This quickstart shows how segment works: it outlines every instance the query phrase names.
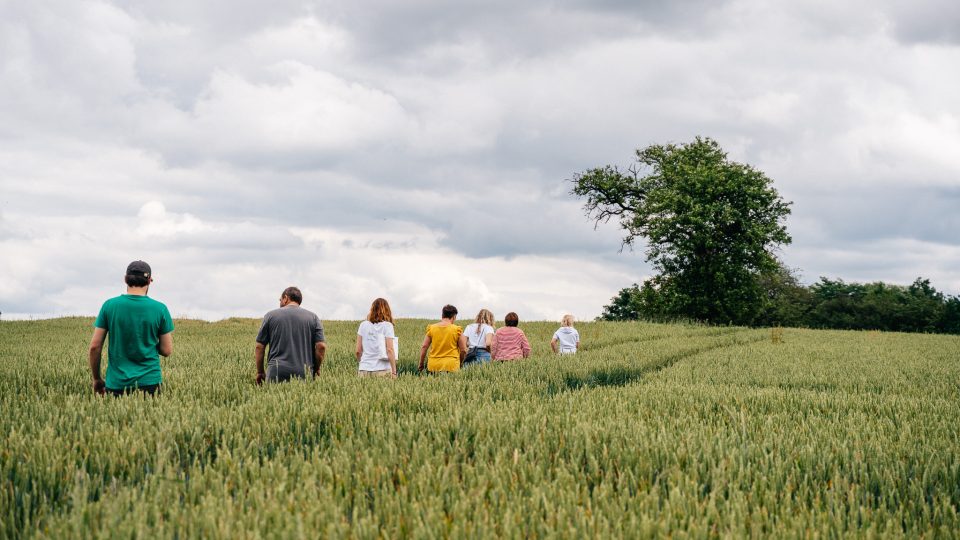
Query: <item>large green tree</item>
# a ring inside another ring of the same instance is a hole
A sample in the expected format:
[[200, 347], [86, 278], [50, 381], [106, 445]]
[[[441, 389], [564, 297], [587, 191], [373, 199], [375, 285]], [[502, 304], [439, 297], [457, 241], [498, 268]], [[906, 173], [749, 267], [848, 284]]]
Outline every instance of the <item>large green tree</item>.
[[780, 270], [773, 250], [792, 241], [784, 225], [790, 203], [783, 200], [764, 173], [748, 165], [731, 161], [718, 143], [711, 139], [698, 137], [687, 144], [652, 145], [636, 151], [636, 162], [625, 171], [613, 166], [595, 168], [574, 176], [572, 193], [586, 199], [585, 210], [598, 223], [616, 219], [625, 232], [624, 247], [632, 247], [637, 239], [645, 239], [647, 259], [658, 273], [640, 289], [663, 317], [682, 317], [719, 323], [750, 324], [764, 307], [762, 275]]

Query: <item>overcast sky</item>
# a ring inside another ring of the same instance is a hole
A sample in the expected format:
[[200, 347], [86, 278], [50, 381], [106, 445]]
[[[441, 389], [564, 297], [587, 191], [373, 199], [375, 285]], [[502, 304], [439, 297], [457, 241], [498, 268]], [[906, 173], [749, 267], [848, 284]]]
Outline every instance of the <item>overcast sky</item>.
[[104, 299], [123, 292], [122, 275], [129, 260], [144, 259], [155, 269], [151, 295], [167, 304], [174, 315], [209, 319], [263, 315], [289, 284], [303, 288], [306, 306], [326, 319], [362, 318], [375, 296], [387, 297], [398, 316], [438, 317], [441, 305], [452, 302], [470, 319], [483, 306], [500, 318], [512, 309], [523, 319], [554, 319], [568, 311], [583, 319], [595, 317], [616, 291], [650, 275], [641, 251], [618, 253], [620, 232], [613, 223], [595, 229], [569, 191], [572, 174], [603, 164], [628, 166], [637, 147], [712, 136], [731, 156], [767, 172], [784, 198], [795, 203], [787, 226], [795, 241], [779, 254], [808, 284], [822, 277], [907, 284], [920, 275], [951, 295], [960, 292], [960, 3], [953, 0], [901, 1], [463, 1], [154, 1], [0, 0], [0, 310], [5, 318], [96, 313]]

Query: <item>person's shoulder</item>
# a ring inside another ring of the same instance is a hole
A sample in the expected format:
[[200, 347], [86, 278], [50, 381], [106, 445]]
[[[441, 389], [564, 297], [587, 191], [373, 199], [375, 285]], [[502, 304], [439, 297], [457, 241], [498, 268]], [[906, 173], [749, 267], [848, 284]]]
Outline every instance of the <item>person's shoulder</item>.
[[315, 313], [302, 307], [298, 307], [294, 316], [304, 323], [312, 325], [318, 328], [323, 326], [319, 316]]
[[295, 308], [304, 316], [310, 318], [314, 318], [318, 320], [319, 320], [319, 316], [314, 312], [310, 310], [306, 309], [301, 306], [297, 307], [299, 308]]
[[167, 307], [164, 303], [156, 299], [149, 296], [145, 296], [146, 300], [147, 298], [147, 303], [155, 307], [159, 308], [166, 309]]
[[276, 308], [269, 311], [265, 314], [263, 318], [264, 320], [276, 318], [282, 314], [282, 308]]
[[100, 314], [105, 316], [109, 316], [115, 313], [118, 308], [122, 311], [122, 306], [124, 303], [124, 298], [123, 295], [109, 298], [102, 303], [100, 310]]
[[115, 305], [124, 301], [124, 296], [122, 295], [113, 297], [109, 298], [103, 302], [102, 307], [106, 308], [106, 307]]

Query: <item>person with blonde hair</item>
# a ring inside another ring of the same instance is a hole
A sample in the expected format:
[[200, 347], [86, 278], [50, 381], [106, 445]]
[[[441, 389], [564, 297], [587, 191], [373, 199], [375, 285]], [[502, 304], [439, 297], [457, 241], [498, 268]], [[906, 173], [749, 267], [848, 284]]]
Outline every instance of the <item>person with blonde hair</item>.
[[550, 344], [554, 353], [565, 354], [575, 354], [580, 344], [580, 337], [578, 332], [573, 326], [574, 322], [574, 318], [572, 314], [567, 314], [562, 317], [561, 326], [554, 334]]
[[466, 327], [461, 337], [461, 349], [466, 349], [467, 351], [464, 361], [464, 367], [486, 363], [490, 362], [493, 338], [495, 334], [493, 313], [487, 309], [481, 309], [478, 313], [474, 322]]
[[460, 340], [463, 330], [459, 325], [454, 324], [458, 311], [456, 307], [448, 304], [442, 308], [441, 321], [428, 326], [421, 350], [418, 370], [422, 372], [425, 367], [430, 373], [449, 372], [459, 371], [466, 352]]
[[387, 301], [382, 298], [378, 298], [373, 301], [366, 319], [360, 324], [357, 334], [355, 354], [358, 362], [358, 372], [359, 376], [397, 377], [397, 361], [395, 343], [396, 336], [391, 309]]
[[517, 327], [519, 323], [519, 317], [515, 312], [511, 312], [506, 315], [504, 320], [505, 326], [496, 331], [493, 346], [493, 359], [497, 361], [505, 361], [516, 360], [529, 357], [531, 350], [530, 345], [523, 331]]

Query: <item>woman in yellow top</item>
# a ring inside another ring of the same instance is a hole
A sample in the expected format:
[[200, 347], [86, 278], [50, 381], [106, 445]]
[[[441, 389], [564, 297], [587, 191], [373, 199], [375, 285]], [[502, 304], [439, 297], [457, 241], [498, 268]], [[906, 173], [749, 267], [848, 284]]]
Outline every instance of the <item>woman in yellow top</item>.
[[[447, 305], [442, 308], [442, 320], [427, 327], [426, 335], [421, 348], [420, 354], [419, 371], [423, 371], [425, 367], [432, 373], [443, 372], [455, 372], [460, 369], [465, 353], [465, 348], [460, 346], [460, 337], [463, 331], [461, 327], [455, 324], [457, 308], [451, 305]], [[429, 348], [430, 354], [427, 362], [427, 352]]]

